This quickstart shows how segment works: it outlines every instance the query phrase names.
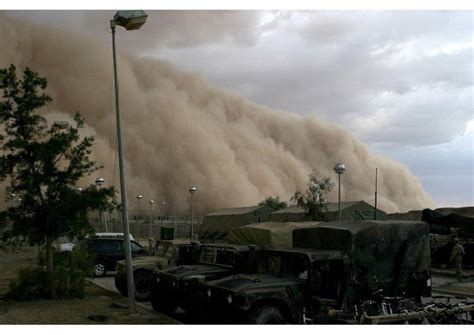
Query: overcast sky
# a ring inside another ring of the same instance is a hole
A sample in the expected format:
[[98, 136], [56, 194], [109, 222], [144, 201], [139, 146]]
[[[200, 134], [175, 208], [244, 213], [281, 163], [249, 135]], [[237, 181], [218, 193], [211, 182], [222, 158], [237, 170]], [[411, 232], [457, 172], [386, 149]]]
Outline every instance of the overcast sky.
[[[177, 12], [149, 11], [148, 23], [138, 32], [131, 34], [120, 31], [119, 46], [147, 56], [166, 60], [185, 70], [197, 73], [216, 86], [242, 95], [255, 102], [276, 109], [304, 115], [313, 115], [341, 125], [357, 136], [374, 151], [403, 162], [419, 177], [425, 189], [439, 206], [470, 206], [474, 204], [473, 21], [473, 11], [343, 11], [230, 11], [226, 12], [182, 11]], [[110, 43], [108, 21], [115, 12], [92, 11], [63, 14], [59, 12], [9, 12], [36, 22], [53, 22], [64, 29], [69, 29], [104, 38], [104, 43]]]

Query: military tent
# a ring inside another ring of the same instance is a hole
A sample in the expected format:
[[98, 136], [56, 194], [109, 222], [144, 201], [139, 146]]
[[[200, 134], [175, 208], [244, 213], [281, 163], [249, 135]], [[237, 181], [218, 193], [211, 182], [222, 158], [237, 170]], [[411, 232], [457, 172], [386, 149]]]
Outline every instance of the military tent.
[[229, 243], [236, 244], [253, 244], [261, 246], [265, 248], [293, 248], [293, 238], [292, 238], [294, 229], [306, 227], [315, 227], [321, 223], [319, 222], [264, 222], [262, 223], [252, 224], [230, 230], [227, 237]]
[[201, 223], [199, 238], [202, 241], [212, 242], [217, 241], [223, 241], [226, 239], [228, 231], [231, 229], [241, 227], [253, 223], [268, 221], [270, 213], [274, 210], [272, 208], [264, 206], [253, 206], [251, 207], [229, 208], [219, 210], [204, 216], [202, 225]]
[[[356, 221], [369, 220], [374, 220], [374, 207], [363, 201], [353, 201], [351, 202], [341, 202], [341, 214], [342, 220]], [[310, 220], [306, 215], [305, 209], [295, 205], [293, 205], [286, 208], [273, 212], [270, 216], [269, 221], [276, 222], [301, 222]], [[324, 215], [324, 221], [333, 221], [338, 220], [338, 205], [337, 201], [332, 203], [327, 203], [326, 210], [323, 211]], [[377, 209], [377, 220], [387, 220], [387, 214], [383, 211]]]

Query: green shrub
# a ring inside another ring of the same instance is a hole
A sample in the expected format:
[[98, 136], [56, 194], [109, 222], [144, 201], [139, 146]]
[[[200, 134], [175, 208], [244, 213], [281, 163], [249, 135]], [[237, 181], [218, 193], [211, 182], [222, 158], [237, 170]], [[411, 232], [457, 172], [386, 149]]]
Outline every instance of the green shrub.
[[19, 269], [18, 278], [10, 283], [8, 292], [4, 295], [4, 299], [21, 300], [29, 300], [48, 297], [49, 293], [47, 282], [47, 274], [46, 270], [40, 267], [28, 267], [28, 268]]
[[[86, 282], [85, 277], [89, 274], [92, 263], [91, 258], [82, 250], [74, 250], [71, 252], [56, 253], [54, 256], [54, 281], [58, 298], [83, 298], [85, 294], [85, 288]], [[47, 272], [45, 267], [30, 267], [19, 270], [17, 279], [10, 283], [8, 292], [4, 296], [5, 299], [19, 300], [30, 300], [51, 297], [49, 289]]]

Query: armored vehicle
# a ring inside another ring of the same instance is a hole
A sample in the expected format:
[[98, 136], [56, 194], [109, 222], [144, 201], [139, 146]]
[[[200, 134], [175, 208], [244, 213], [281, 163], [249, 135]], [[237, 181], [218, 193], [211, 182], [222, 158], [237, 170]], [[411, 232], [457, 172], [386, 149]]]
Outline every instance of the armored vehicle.
[[[169, 267], [184, 264], [193, 264], [197, 262], [199, 254], [198, 252], [199, 242], [192, 242], [188, 239], [176, 239], [174, 240], [158, 240], [154, 245], [152, 252], [153, 256], [139, 257], [132, 259], [132, 267], [134, 276], [135, 296], [137, 301], [146, 301], [150, 300], [151, 292], [151, 283], [155, 280], [154, 271], [157, 270], [169, 268]], [[127, 281], [126, 264], [124, 260], [118, 262], [116, 269], [118, 273], [115, 278], [115, 287], [125, 296], [127, 296]]]
[[322, 223], [316, 227], [297, 229], [293, 231], [293, 240], [294, 248], [265, 250], [259, 254], [257, 270], [256, 274], [236, 274], [205, 283], [200, 290], [207, 297], [206, 306], [210, 314], [219, 320], [226, 319], [234, 323], [324, 323], [355, 322], [360, 319], [362, 302], [372, 298], [374, 291], [384, 292], [384, 295], [412, 297], [419, 300], [421, 296], [431, 296], [430, 251], [428, 225], [422, 222], [363, 221], [365, 222], [336, 222]]
[[173, 313], [178, 306], [185, 310], [188, 314], [199, 318], [198, 316], [200, 303], [205, 299], [200, 293], [199, 287], [208, 280], [212, 280], [224, 277], [234, 273], [250, 273], [255, 271], [255, 257], [262, 248], [252, 245], [216, 244], [203, 244], [201, 247], [199, 261], [194, 265], [183, 265], [155, 271], [156, 280], [153, 281], [152, 287], [151, 302], [154, 309], [163, 313]]

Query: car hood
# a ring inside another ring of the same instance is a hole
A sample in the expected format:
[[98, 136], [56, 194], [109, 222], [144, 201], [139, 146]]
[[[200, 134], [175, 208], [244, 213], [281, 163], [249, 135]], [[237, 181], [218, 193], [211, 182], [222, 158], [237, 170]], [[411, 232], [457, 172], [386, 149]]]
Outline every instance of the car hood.
[[225, 273], [231, 273], [232, 269], [230, 268], [223, 267], [212, 265], [195, 264], [197, 265], [186, 265], [169, 268], [165, 270], [159, 272], [159, 275], [171, 276], [180, 279], [185, 277], [194, 276], [198, 276], [196, 275], [202, 276], [218, 274]]
[[[168, 259], [167, 257], [159, 256], [139, 256], [141, 257], [136, 257], [132, 259], [132, 267], [154, 266], [160, 264], [160, 265], [167, 264], [168, 264]], [[126, 260], [123, 260], [116, 262], [124, 267], [126, 264]]]
[[245, 292], [255, 290], [259, 290], [283, 286], [291, 286], [303, 284], [306, 280], [293, 277], [281, 276], [260, 273], [258, 274], [239, 274], [208, 282], [208, 286], [227, 290], [231, 290], [235, 292]]

